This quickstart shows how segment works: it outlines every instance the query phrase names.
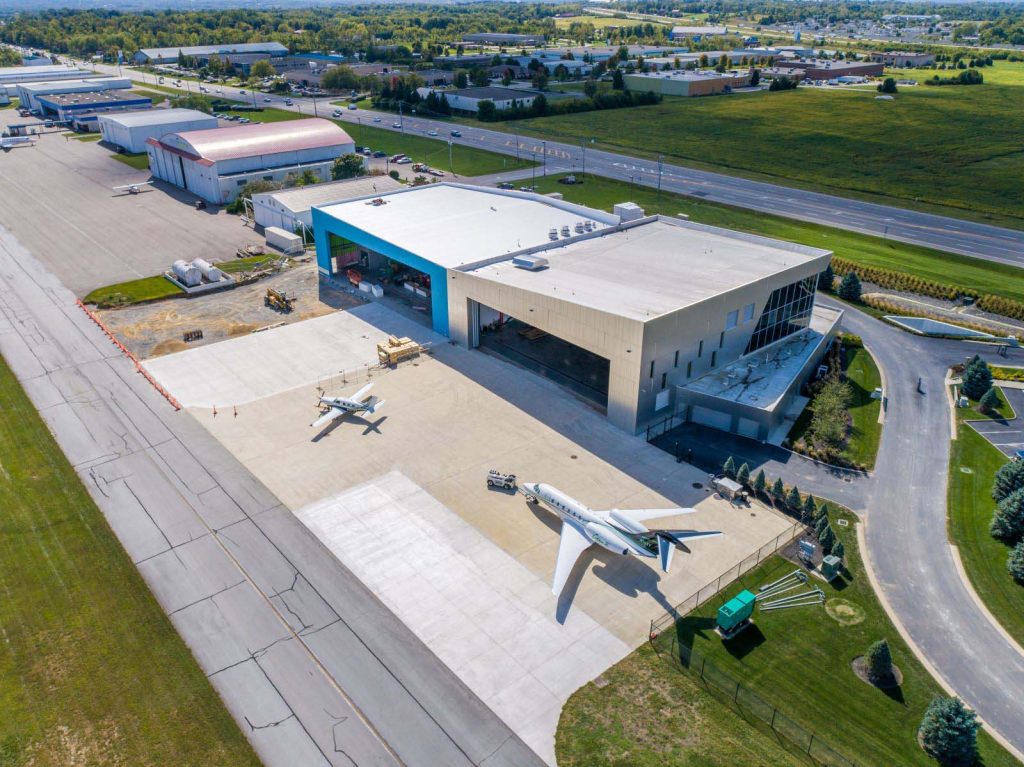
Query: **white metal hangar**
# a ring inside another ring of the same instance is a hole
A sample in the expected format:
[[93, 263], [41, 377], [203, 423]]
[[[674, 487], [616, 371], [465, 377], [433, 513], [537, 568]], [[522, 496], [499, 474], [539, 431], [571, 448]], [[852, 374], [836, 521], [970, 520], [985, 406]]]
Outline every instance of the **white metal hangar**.
[[131, 153], [146, 152], [148, 138], [159, 138], [169, 133], [218, 128], [218, 121], [216, 117], [197, 110], [176, 108], [169, 109], [154, 109], [116, 114], [102, 115], [98, 116], [98, 126], [104, 141]]
[[353, 139], [334, 122], [319, 117], [299, 120], [172, 133], [146, 140], [150, 169], [155, 177], [183, 188], [212, 203], [221, 204], [234, 200], [243, 186], [254, 179], [282, 182], [290, 175], [309, 170], [320, 179], [329, 179], [332, 162], [341, 155], [355, 151]]
[[615, 215], [533, 194], [443, 183], [312, 209], [320, 273], [330, 277], [355, 267], [386, 283], [413, 282], [435, 330], [468, 347], [484, 347], [542, 375], [604, 408], [611, 423], [631, 433], [670, 414], [763, 439], [779, 424], [802, 383], [816, 365], [837, 328], [841, 313], [814, 308], [815, 280], [831, 259], [828, 251], [659, 216], [648, 217], [634, 204], [617, 205]]
[[265, 227], [277, 227], [296, 232], [302, 225], [312, 230], [312, 207], [373, 195], [396, 191], [406, 188], [404, 184], [386, 175], [375, 175], [342, 180], [256, 194], [252, 198], [252, 214], [256, 224]]

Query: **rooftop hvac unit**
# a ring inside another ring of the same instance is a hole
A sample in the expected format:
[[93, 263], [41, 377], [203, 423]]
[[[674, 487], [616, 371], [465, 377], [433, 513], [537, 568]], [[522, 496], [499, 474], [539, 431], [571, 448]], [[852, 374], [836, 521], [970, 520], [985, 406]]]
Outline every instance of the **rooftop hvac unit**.
[[564, 237], [569, 237], [570, 235], [570, 231], [568, 226], [566, 225], [561, 228], [561, 236]]
[[549, 265], [548, 259], [542, 256], [526, 254], [513, 257], [512, 262], [516, 267], [531, 271], [536, 271], [547, 268]]
[[628, 222], [640, 219], [644, 217], [644, 209], [632, 202], [619, 203], [615, 205], [613, 211], [615, 215], [619, 216], [622, 222]]
[[551, 228], [548, 235], [550, 240], [554, 241], [559, 239], [558, 231], [557, 228]]
[[584, 231], [584, 224], [581, 220], [575, 224], [574, 230], [578, 234], [582, 234]]
[[594, 223], [590, 220], [586, 220], [583, 225], [585, 232], [591, 232], [594, 228]]

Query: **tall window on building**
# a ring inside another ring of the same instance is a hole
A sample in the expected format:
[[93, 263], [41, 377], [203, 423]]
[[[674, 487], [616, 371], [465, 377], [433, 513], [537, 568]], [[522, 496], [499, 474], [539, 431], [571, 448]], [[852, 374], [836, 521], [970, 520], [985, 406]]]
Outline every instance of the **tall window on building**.
[[719, 345], [719, 349], [724, 347], [724, 341], [725, 333], [724, 331], [720, 333]]
[[652, 360], [650, 364], [650, 369], [649, 376], [652, 380], [654, 378], [655, 370], [655, 361]]
[[749, 353], [808, 327], [814, 302], [815, 277], [812, 276], [774, 290], [766, 303], [746, 349], [745, 353]]
[[667, 386], [667, 373], [663, 372], [661, 378], [661, 389], [665, 389]]
[[679, 361], [679, 350], [676, 350], [674, 354], [674, 367], [678, 369]]
[[743, 310], [743, 322], [744, 324], [753, 320], [754, 319], [755, 307], [755, 303], [750, 303], [745, 306]]
[[692, 361], [688, 361], [687, 364], [687, 368], [686, 375], [688, 379], [691, 377], [692, 373]]
[[698, 353], [697, 357], [702, 357], [703, 350], [704, 344], [703, 340], [699, 340]]
[[718, 351], [712, 351], [710, 365], [712, 368], [716, 366], [717, 352]]

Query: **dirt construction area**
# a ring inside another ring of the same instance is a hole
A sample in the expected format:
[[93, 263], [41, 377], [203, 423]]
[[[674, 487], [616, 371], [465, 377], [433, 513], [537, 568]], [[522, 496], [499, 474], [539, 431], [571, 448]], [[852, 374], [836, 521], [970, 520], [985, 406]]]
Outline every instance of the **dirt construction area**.
[[[11, 149], [0, 155], [0, 185], [5, 191], [0, 211], [0, 222], [61, 279], [62, 283], [80, 297], [96, 288], [161, 273], [180, 257], [188, 261], [198, 256], [214, 262], [232, 258], [238, 246], [264, 242], [262, 237], [243, 225], [239, 218], [212, 206], [205, 210], [194, 209], [195, 195], [160, 182], [144, 187], [138, 195], [117, 188], [150, 180], [149, 170], [136, 170], [115, 159], [113, 151], [97, 141], [80, 141], [70, 134], [52, 132], [39, 136], [34, 145]], [[12, 123], [31, 122], [12, 109], [0, 110], [0, 130]]]
[[[561, 706], [572, 692], [646, 640], [650, 621], [789, 528], [791, 523], [764, 506], [735, 507], [706, 490], [707, 475], [611, 425], [604, 416], [551, 383], [482, 352], [462, 349], [382, 304], [373, 302], [310, 320], [149, 360], [148, 370], [350, 569], [539, 754], [553, 763], [553, 739]], [[592, 547], [579, 559], [560, 598], [551, 595], [550, 585], [559, 546], [559, 520], [515, 494], [487, 489], [484, 478], [490, 468], [516, 473], [522, 481], [545, 481], [595, 509], [693, 507], [698, 513], [664, 520], [664, 526], [723, 530], [724, 536], [694, 543], [689, 554], [678, 552], [669, 575], [644, 561]], [[351, 394], [368, 380], [385, 405], [374, 415], [342, 418], [322, 429], [313, 429], [318, 394]], [[393, 370], [374, 370], [375, 345], [389, 334], [410, 336], [430, 345], [430, 352]]]
[[[133, 306], [96, 311], [98, 317], [141, 360], [252, 333], [261, 329], [313, 318], [335, 311], [360, 305], [363, 301], [357, 296], [318, 285], [316, 263], [306, 263], [293, 266], [278, 274], [238, 288], [190, 298], [182, 297]], [[286, 314], [265, 305], [264, 297], [270, 288], [295, 298], [294, 309]], [[202, 330], [202, 338], [184, 342], [185, 333]]]

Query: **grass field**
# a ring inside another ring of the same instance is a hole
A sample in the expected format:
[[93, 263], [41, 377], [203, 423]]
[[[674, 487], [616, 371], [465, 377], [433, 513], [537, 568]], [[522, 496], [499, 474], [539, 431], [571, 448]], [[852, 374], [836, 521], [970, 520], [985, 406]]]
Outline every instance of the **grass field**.
[[562, 192], [567, 200], [611, 211], [615, 203], [632, 200], [649, 212], [673, 216], [679, 213], [688, 214], [693, 221], [745, 231], [832, 250], [836, 255], [862, 265], [891, 269], [943, 283], [1024, 301], [1024, 269], [981, 260], [824, 226], [764, 214], [664, 192], [659, 197], [655, 190], [589, 175], [582, 184], [569, 186], [556, 183], [556, 176], [538, 179], [539, 192]]
[[603, 112], [597, 120], [591, 112], [494, 124], [489, 127], [575, 143], [583, 137], [595, 138], [602, 148], [654, 157], [660, 152], [673, 161], [817, 189], [911, 207], [933, 208], [951, 214], [1024, 228], [1024, 152], [1018, 139], [1024, 127], [1024, 63], [999, 62], [983, 70], [987, 82], [981, 86], [904, 87], [894, 101], [877, 101], [873, 91], [800, 88], [794, 91], [666, 101], [658, 105]]
[[[851, 464], [870, 469], [874, 467], [883, 426], [878, 421], [882, 401], [871, 396], [876, 387], [881, 386], [881, 378], [878, 368], [870, 354], [863, 347], [847, 348], [843, 366], [852, 394], [850, 409], [852, 423], [849, 438], [841, 456]], [[794, 443], [805, 436], [813, 415], [813, 399], [800, 415], [789, 433], [789, 440]]]
[[[93, 304], [101, 308], [109, 308], [184, 295], [183, 291], [162, 275], [157, 275], [107, 286], [93, 290], [82, 299], [85, 304]], [[230, 274], [249, 270], [275, 257], [264, 255], [224, 261], [216, 264], [223, 271]]]
[[164, 102], [168, 98], [168, 94], [165, 92], [159, 92], [143, 88], [133, 88], [131, 91], [132, 94], [144, 97], [149, 98], [153, 101], [154, 106], [158, 106]]
[[4, 597], [0, 602], [0, 712], [0, 764], [63, 767], [67, 765], [259, 765], [259, 761], [137, 571], [5, 363], [0, 358], [0, 508], [4, 509], [0, 532], [0, 567]]
[[141, 153], [119, 153], [113, 152], [110, 156], [114, 159], [120, 162], [138, 170], [146, 170], [149, 168], [148, 161], [148, 154], [143, 152]]
[[1011, 420], [1017, 416], [1003, 393], [997, 386], [996, 390], [999, 401], [998, 407], [992, 413], [985, 413], [980, 410], [978, 401], [968, 398], [969, 404], [969, 408], [955, 408], [956, 417], [958, 421], [983, 420], [989, 419], [996, 420]]
[[1006, 561], [1011, 548], [989, 535], [989, 525], [995, 506], [990, 494], [995, 472], [1008, 461], [1003, 454], [967, 425], [959, 425], [957, 439], [952, 442], [949, 473], [948, 504], [948, 529], [951, 542], [958, 547], [962, 562], [975, 591], [1008, 632], [1020, 643], [1024, 645], [1024, 588], [1012, 579], [1006, 568]]
[[[825, 605], [754, 614], [755, 625], [726, 644], [712, 631], [717, 608], [743, 588], [756, 589], [796, 569], [793, 564], [775, 555], [676, 625], [676, 632], [668, 631], [655, 640], [658, 648], [670, 653], [674, 643], [693, 649], [721, 674], [728, 675], [787, 715], [800, 726], [825, 740], [830, 746], [858, 764], [883, 766], [934, 765], [917, 744], [916, 731], [928, 702], [942, 691], [902, 640], [885, 613], [867, 579], [857, 545], [854, 515], [844, 512], [833, 514], [833, 529], [845, 545], [847, 574], [830, 585], [813, 578], [811, 585], [822, 587], [828, 600]], [[900, 688], [883, 692], [861, 681], [851, 669], [851, 661], [877, 639], [886, 638], [904, 678]], [[985, 734], [980, 739], [981, 754], [987, 767], [1015, 764], [1015, 760]], [[839, 517], [848, 521], [846, 528], [836, 524]]]

